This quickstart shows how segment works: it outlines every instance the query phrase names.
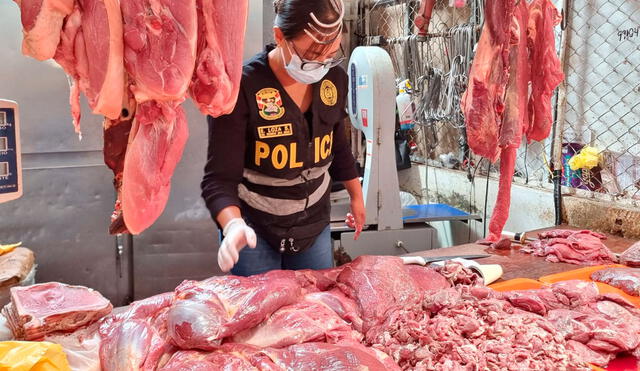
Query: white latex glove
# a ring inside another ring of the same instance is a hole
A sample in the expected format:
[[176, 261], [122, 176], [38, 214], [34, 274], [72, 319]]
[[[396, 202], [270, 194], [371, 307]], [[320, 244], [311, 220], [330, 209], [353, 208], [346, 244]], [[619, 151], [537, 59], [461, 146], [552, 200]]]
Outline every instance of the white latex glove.
[[242, 218], [234, 218], [228, 222], [223, 231], [224, 238], [218, 252], [218, 262], [219, 266], [224, 273], [229, 272], [238, 261], [239, 259], [239, 251], [246, 246], [252, 248], [256, 248], [257, 238], [254, 230], [246, 224]]

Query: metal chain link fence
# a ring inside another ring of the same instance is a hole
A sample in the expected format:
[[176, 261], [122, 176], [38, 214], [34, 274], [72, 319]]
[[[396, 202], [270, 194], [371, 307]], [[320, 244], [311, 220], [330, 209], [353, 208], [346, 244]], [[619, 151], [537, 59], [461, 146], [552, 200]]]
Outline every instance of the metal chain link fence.
[[589, 0], [585, 1], [574, 1], [568, 28], [569, 46], [566, 64], [567, 75], [566, 118], [563, 127], [563, 159], [568, 158], [586, 146], [594, 147], [601, 154], [598, 166], [591, 169], [581, 169], [574, 171], [565, 165], [564, 186], [578, 195], [591, 196], [603, 195], [610, 200], [620, 200], [637, 206], [640, 199], [640, 3], [636, 1], [622, 1]]
[[[640, 200], [640, 106], [640, 2], [585, 0], [573, 2], [568, 29], [568, 57], [566, 63], [567, 81], [565, 122], [557, 124], [563, 136], [564, 191], [587, 197], [605, 197], [635, 204]], [[453, 0], [437, 0], [427, 38], [416, 37], [414, 19], [419, 7], [419, 1], [403, 0], [380, 0], [361, 3], [356, 31], [360, 37], [359, 45], [378, 45], [386, 49], [392, 57], [398, 82], [408, 78], [412, 84], [417, 126], [409, 133], [418, 146], [412, 160], [438, 167], [445, 167], [467, 171], [471, 175], [486, 174], [490, 168], [492, 176], [497, 175], [498, 165], [491, 166], [472, 154], [467, 157], [464, 121], [459, 104], [461, 94], [466, 89], [467, 77], [477, 35], [483, 20], [483, 0], [468, 0], [463, 8], [452, 7]], [[540, 188], [551, 188], [552, 137], [542, 142], [523, 143], [518, 152], [514, 182]], [[600, 154], [599, 167], [574, 171], [569, 168], [568, 160], [585, 146], [593, 146]], [[563, 31], [557, 26], [557, 43], [559, 47]], [[553, 0], [560, 10], [563, 0]]]

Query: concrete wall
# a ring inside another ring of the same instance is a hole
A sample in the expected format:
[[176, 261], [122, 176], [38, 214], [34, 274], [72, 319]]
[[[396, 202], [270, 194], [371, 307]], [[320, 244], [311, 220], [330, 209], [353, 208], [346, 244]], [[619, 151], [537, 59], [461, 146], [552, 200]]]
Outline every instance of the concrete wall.
[[[485, 194], [487, 184], [486, 176], [477, 176], [473, 182], [469, 181], [466, 173], [457, 171], [420, 165], [415, 165], [410, 169], [399, 171], [400, 188], [415, 195], [421, 203], [445, 203], [474, 214], [484, 216]], [[555, 220], [553, 195], [550, 191], [513, 184], [511, 214], [504, 229], [517, 232], [552, 226]], [[439, 233], [440, 247], [464, 243], [482, 238], [484, 234], [484, 223], [472, 221], [468, 226], [462, 223], [432, 223]], [[497, 197], [498, 183], [496, 179], [489, 179], [487, 203], [487, 219], [490, 218]]]

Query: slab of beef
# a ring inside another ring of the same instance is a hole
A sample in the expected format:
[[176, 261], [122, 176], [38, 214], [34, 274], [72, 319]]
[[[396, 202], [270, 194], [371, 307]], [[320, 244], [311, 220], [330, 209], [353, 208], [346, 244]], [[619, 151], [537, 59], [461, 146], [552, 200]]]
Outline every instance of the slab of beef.
[[203, 114], [217, 117], [231, 112], [235, 106], [238, 95], [242, 70], [242, 59], [244, 47], [244, 38], [248, 13], [248, 0], [219, 0], [215, 1], [197, 0], [198, 18], [198, 39], [196, 68], [191, 81], [190, 94], [193, 100]]
[[529, 243], [521, 251], [538, 256], [545, 256], [547, 261], [554, 262], [562, 262], [580, 265], [601, 265], [614, 263], [616, 259], [614, 255], [602, 241], [602, 235], [589, 231], [575, 231], [559, 230], [540, 234], [540, 239]]
[[60, 283], [53, 282], [25, 287], [11, 287], [11, 303], [4, 308], [3, 312], [16, 339], [27, 340], [35, 340], [43, 338], [47, 334], [58, 331], [72, 331], [98, 320], [111, 312], [112, 304], [98, 292], [88, 288], [79, 286], [72, 286]]
[[352, 299], [348, 297], [338, 288], [331, 289], [333, 290], [307, 294], [305, 300], [313, 302], [318, 302], [323, 304], [328, 307], [349, 324], [355, 330], [359, 332], [363, 332], [363, 321], [360, 315], [357, 303]]
[[280, 308], [256, 327], [237, 333], [230, 338], [233, 343], [247, 344], [263, 348], [270, 347], [280, 348], [295, 344], [310, 342], [324, 342], [335, 343], [346, 339], [358, 342], [362, 339], [362, 335], [352, 329], [349, 324], [328, 306], [320, 301], [309, 301], [305, 300]]
[[23, 28], [23, 34], [22, 53], [41, 61], [53, 58], [55, 52], [60, 40], [60, 35], [64, 18], [70, 14], [73, 10], [74, 0], [14, 0], [20, 8], [21, 12], [21, 20]]
[[594, 272], [591, 276], [592, 280], [605, 283], [620, 289], [626, 293], [633, 296], [640, 296], [640, 269], [634, 268], [609, 268]]
[[364, 346], [358, 343], [329, 344], [325, 343], [305, 343], [303, 344], [296, 344], [284, 349], [266, 349], [261, 352], [269, 357], [278, 368], [282, 370], [299, 370], [303, 371], [322, 370], [328, 371], [333, 370], [386, 370], [391, 371], [400, 369], [393, 361], [392, 359], [382, 352]]
[[551, 112], [550, 99], [553, 92], [563, 77], [555, 50], [554, 28], [559, 22], [559, 14], [550, 0], [536, 0], [530, 6], [526, 2], [510, 0], [487, 1], [485, 12], [485, 21], [470, 73], [469, 84], [462, 98], [462, 109], [464, 113], [469, 146], [473, 152], [492, 161], [500, 159], [500, 176], [498, 196], [489, 225], [489, 235], [484, 242], [495, 243], [499, 241], [510, 212], [511, 187], [516, 161], [517, 150], [525, 132], [530, 140], [543, 140], [548, 136], [551, 125]]
[[93, 112], [104, 116], [110, 119], [117, 119], [121, 113], [125, 91], [125, 78], [123, 60], [123, 47], [122, 34], [123, 30], [122, 17], [119, 4], [114, 0], [79, 0], [74, 3], [73, 11], [65, 20], [60, 39], [54, 58], [60, 64], [72, 81], [70, 99], [73, 122], [76, 132], [80, 133], [80, 92], [84, 93]]
[[168, 320], [169, 332], [174, 343], [183, 349], [197, 349], [208, 350], [215, 349], [225, 337], [231, 336], [247, 329], [255, 327], [283, 306], [295, 303], [300, 298], [301, 288], [293, 271], [273, 271], [265, 274], [248, 277], [238, 277], [234, 276], [214, 277], [201, 282], [185, 281], [175, 290], [175, 302], [170, 308]]
[[550, 0], [534, 0], [529, 6], [528, 34], [531, 72], [531, 92], [528, 110], [530, 125], [526, 134], [529, 140], [542, 141], [549, 136], [552, 125], [551, 99], [554, 91], [564, 78], [559, 58], [556, 53], [554, 28], [560, 23], [562, 18], [559, 12]]
[[197, 34], [197, 17], [195, 0], [172, 1], [166, 0], [155, 1], [147, 0], [120, 0], [124, 25], [124, 59], [126, 68], [133, 81], [132, 89], [138, 102], [142, 103], [150, 100], [163, 101], [175, 100], [180, 102], [184, 99], [195, 66]]
[[185, 113], [181, 106], [174, 102], [165, 102], [149, 101], [138, 105], [125, 156], [121, 187], [121, 206], [126, 229], [133, 234], [139, 234], [153, 224], [164, 210], [170, 194], [172, 175], [181, 157], [188, 138], [188, 127]]
[[620, 260], [621, 264], [624, 264], [631, 267], [640, 267], [640, 242], [633, 245], [623, 252], [620, 256]]
[[100, 358], [103, 371], [112, 371], [133, 370], [150, 371], [155, 370], [157, 366], [166, 363], [173, 352], [177, 350], [170, 342], [167, 332], [167, 316], [169, 308], [173, 300], [173, 293], [166, 293], [133, 303], [125, 312], [112, 315], [103, 320], [100, 329], [101, 340]]
[[166, 364], [157, 370], [162, 371], [204, 370], [254, 371], [258, 371], [258, 368], [254, 367], [251, 361], [241, 353], [236, 351], [232, 353], [220, 352], [210, 352], [210, 353], [198, 351], [177, 351]]
[[498, 141], [502, 119], [505, 108], [504, 96], [509, 77], [509, 53], [511, 34], [511, 26], [515, 5], [514, 0], [497, 0], [487, 2], [485, 9], [485, 21], [469, 77], [469, 85], [462, 98], [462, 108], [465, 118], [469, 147], [477, 154], [493, 161], [498, 157], [499, 153]]

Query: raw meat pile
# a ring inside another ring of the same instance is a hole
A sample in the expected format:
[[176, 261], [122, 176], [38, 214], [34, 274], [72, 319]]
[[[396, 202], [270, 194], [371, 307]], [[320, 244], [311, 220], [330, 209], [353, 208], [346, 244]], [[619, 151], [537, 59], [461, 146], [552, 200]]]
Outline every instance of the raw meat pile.
[[124, 310], [107, 315], [98, 323], [69, 334], [50, 333], [43, 339], [63, 345], [74, 370], [193, 370], [452, 370], [485, 369], [588, 370], [587, 362], [604, 366], [619, 353], [640, 354], [640, 311], [617, 295], [599, 295], [594, 282], [570, 281], [556, 284], [542, 289], [501, 293], [482, 285], [477, 276], [454, 262], [435, 268], [404, 266], [400, 258], [363, 256], [342, 267], [323, 271], [275, 271], [247, 278], [234, 276], [214, 277], [201, 282], [185, 281], [175, 291], [136, 302]]
[[620, 260], [621, 264], [624, 264], [631, 267], [640, 267], [640, 242], [633, 245], [623, 252], [620, 256]]
[[188, 135], [188, 125], [181, 104], [189, 94], [202, 113], [218, 116], [231, 112], [236, 103], [242, 67], [242, 56], [248, 8], [248, 0], [195, 0], [173, 1], [131, 0], [15, 0], [20, 8], [23, 31], [23, 53], [39, 60], [54, 59], [65, 71], [72, 81], [70, 101], [75, 130], [80, 134], [80, 92], [85, 95], [94, 114], [104, 115], [104, 162], [114, 171], [114, 184], [118, 195], [109, 232], [139, 234], [151, 225], [161, 214], [169, 197], [171, 177], [181, 157]]
[[605, 235], [586, 230], [577, 231], [569, 230], [554, 230], [546, 232], [539, 233], [539, 239], [529, 243], [521, 251], [538, 256], [545, 256], [547, 261], [554, 262], [562, 262], [580, 265], [596, 265], [611, 264], [616, 261], [616, 257], [604, 244], [602, 240], [606, 239]]
[[490, 242], [498, 242], [509, 214], [511, 185], [515, 167], [516, 153], [525, 134], [529, 140], [543, 140], [548, 137], [552, 125], [551, 98], [554, 90], [564, 78], [555, 49], [554, 27], [560, 23], [561, 16], [550, 0], [534, 0], [529, 5], [526, 1], [506, 0], [487, 1], [485, 9], [485, 21], [470, 73], [469, 86], [462, 98], [462, 109], [465, 116], [469, 146], [475, 153], [492, 161], [500, 159], [500, 177], [498, 197], [489, 226], [490, 234], [488, 238]]
[[594, 272], [591, 276], [592, 280], [605, 283], [620, 289], [630, 295], [640, 297], [640, 269], [634, 268], [609, 268]]
[[619, 353], [629, 353], [640, 357], [640, 310], [619, 296], [610, 294], [600, 295], [594, 282], [580, 281], [566, 281], [544, 289], [504, 293], [504, 296], [512, 305], [534, 313], [539, 313], [551, 322], [556, 332], [566, 340], [566, 348], [579, 356], [579, 359], [597, 365], [604, 366]]
[[98, 292], [84, 287], [67, 285], [53, 282], [25, 287], [11, 287], [11, 302], [2, 311], [16, 339], [30, 340], [39, 339], [48, 334], [58, 331], [72, 331], [98, 320], [111, 312], [112, 304]]

